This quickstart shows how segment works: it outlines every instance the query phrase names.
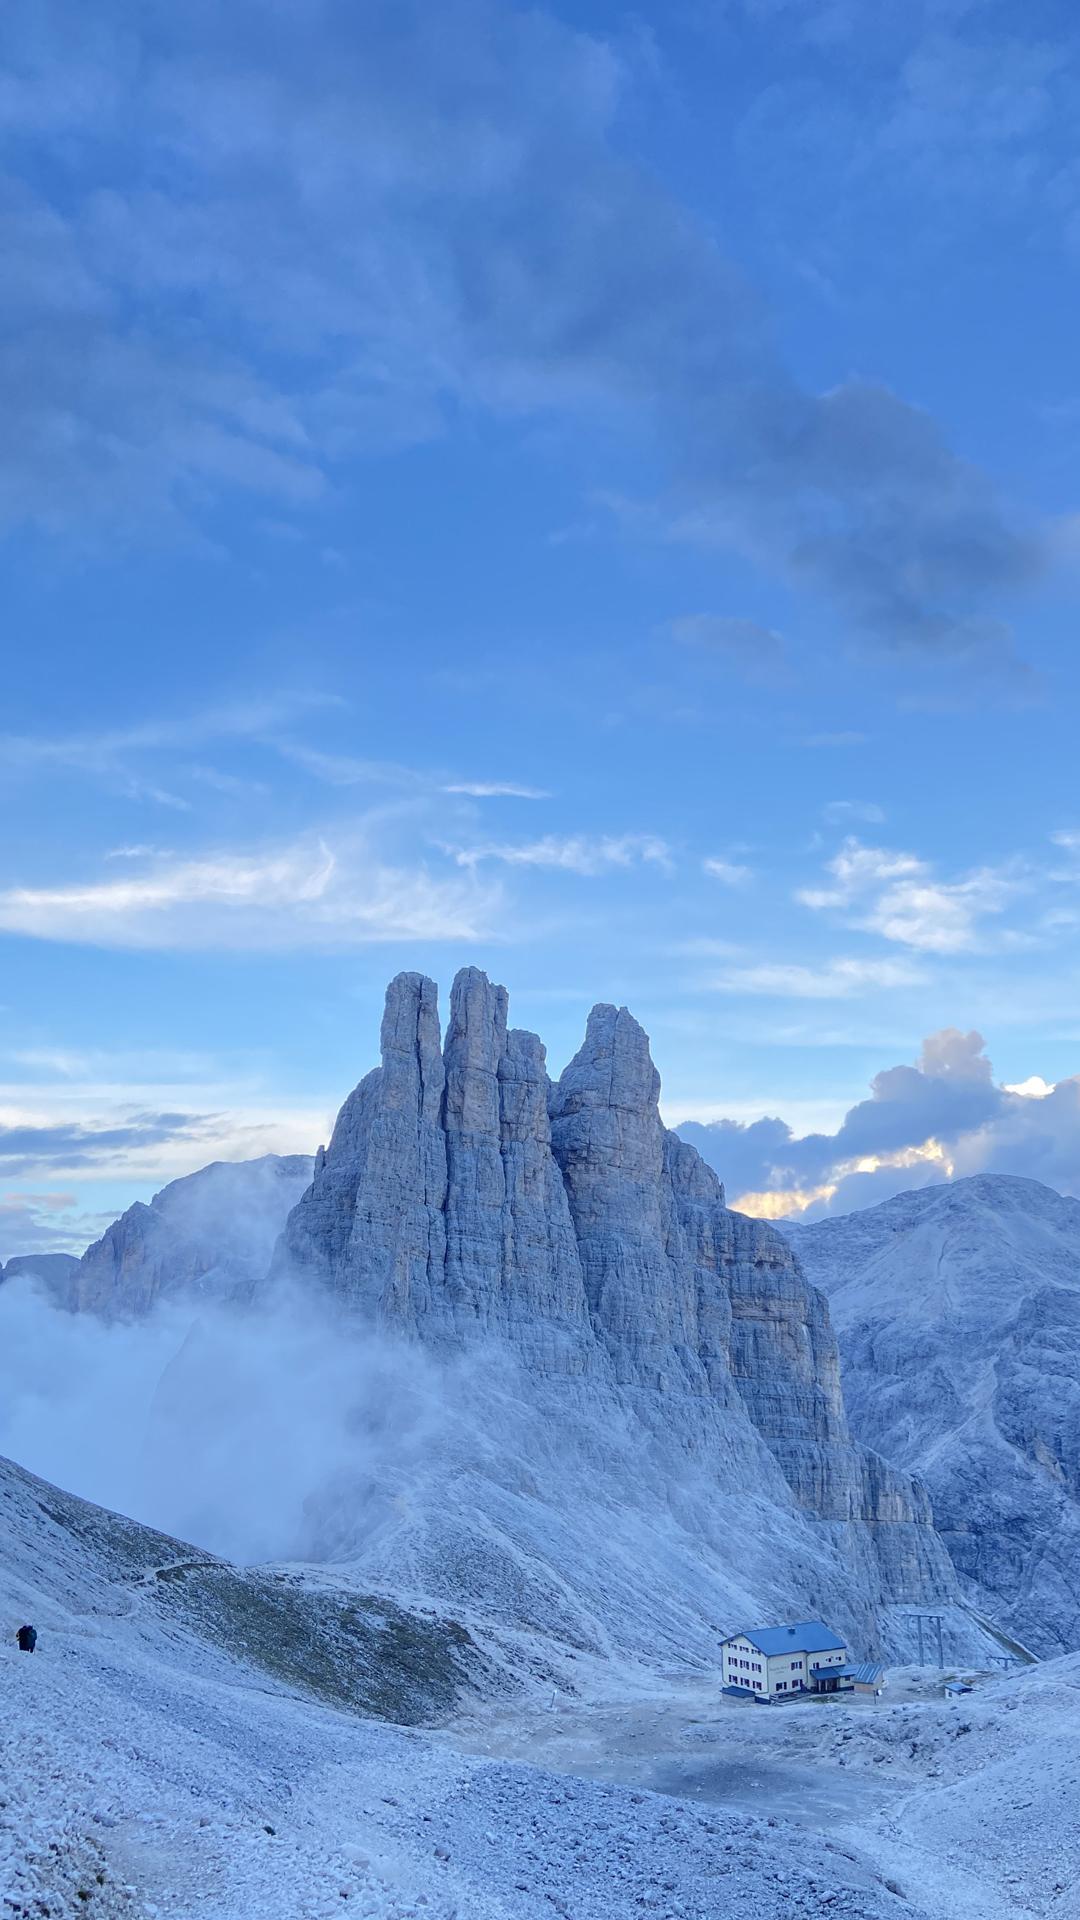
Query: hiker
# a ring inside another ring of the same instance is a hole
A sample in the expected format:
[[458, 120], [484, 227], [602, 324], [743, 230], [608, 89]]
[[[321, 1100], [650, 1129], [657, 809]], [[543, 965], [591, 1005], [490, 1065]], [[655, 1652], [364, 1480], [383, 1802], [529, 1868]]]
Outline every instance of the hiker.
[[37, 1631], [33, 1625], [23, 1625], [18, 1629], [16, 1637], [18, 1646], [24, 1652], [34, 1653], [37, 1642]]

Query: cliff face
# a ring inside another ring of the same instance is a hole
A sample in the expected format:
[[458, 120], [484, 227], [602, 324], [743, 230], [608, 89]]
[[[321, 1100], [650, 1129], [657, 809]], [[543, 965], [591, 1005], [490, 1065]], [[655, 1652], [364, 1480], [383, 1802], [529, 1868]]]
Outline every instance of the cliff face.
[[133, 1204], [73, 1266], [65, 1281], [66, 1305], [116, 1318], [137, 1317], [150, 1311], [160, 1300], [195, 1289], [214, 1299], [242, 1299], [262, 1276], [283, 1220], [311, 1177], [312, 1160], [307, 1156], [269, 1156], [248, 1162], [214, 1164], [169, 1184], [148, 1204]]
[[827, 1290], [840, 1337], [846, 1400], [857, 1436], [926, 1480], [938, 1528], [973, 1603], [1023, 1643], [1046, 1655], [1080, 1646], [1080, 1205], [1031, 1180], [986, 1175], [901, 1195], [860, 1213], [785, 1230], [813, 1278]]
[[[665, 1520], [681, 1511], [696, 1548], [724, 1559], [727, 1584], [761, 1596], [765, 1558], [775, 1560], [773, 1589], [792, 1605], [833, 1603], [870, 1635], [869, 1614], [887, 1603], [947, 1602], [956, 1593], [950, 1566], [930, 1526], [926, 1499], [908, 1477], [854, 1445], [848, 1432], [827, 1308], [779, 1233], [727, 1210], [720, 1182], [694, 1150], [664, 1128], [658, 1112], [659, 1080], [644, 1031], [625, 1009], [594, 1008], [583, 1045], [556, 1085], [548, 1083], [540, 1041], [508, 1027], [506, 994], [473, 968], [455, 980], [443, 1051], [433, 983], [416, 974], [401, 974], [389, 988], [382, 1031], [382, 1062], [345, 1102], [328, 1148], [318, 1154], [312, 1184], [290, 1215], [273, 1264], [342, 1302], [371, 1326], [402, 1332], [445, 1355], [499, 1351], [512, 1355], [528, 1399], [555, 1420], [610, 1478], [611, 1500], [633, 1509], [637, 1495], [623, 1473], [664, 1485]], [[564, 1460], [540, 1487], [542, 1499], [560, 1485]], [[741, 1509], [742, 1533], [725, 1531]]]

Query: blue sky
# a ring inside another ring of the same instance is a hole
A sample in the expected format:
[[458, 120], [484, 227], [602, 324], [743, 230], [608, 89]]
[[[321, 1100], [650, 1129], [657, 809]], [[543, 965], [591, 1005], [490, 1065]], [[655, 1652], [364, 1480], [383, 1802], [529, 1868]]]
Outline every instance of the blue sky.
[[[0, 752], [0, 1254], [82, 1242], [103, 1217], [209, 1158], [315, 1146], [343, 1094], [373, 1061], [384, 983], [397, 969], [486, 965], [561, 1067], [597, 998], [629, 1003], [651, 1031], [669, 1119], [735, 1123], [701, 1136], [737, 1197], [822, 1209], [957, 1171], [1005, 1166], [1068, 1185], [1080, 1176], [1076, 586], [1080, 549], [1080, 390], [1074, 342], [1080, 235], [1080, 27], [1069, 5], [765, 0], [637, 6], [235, 0], [232, 6], [14, 3], [5, 10], [0, 88], [4, 434], [0, 458], [5, 654]], [[879, 1074], [871, 1139], [837, 1131]]]

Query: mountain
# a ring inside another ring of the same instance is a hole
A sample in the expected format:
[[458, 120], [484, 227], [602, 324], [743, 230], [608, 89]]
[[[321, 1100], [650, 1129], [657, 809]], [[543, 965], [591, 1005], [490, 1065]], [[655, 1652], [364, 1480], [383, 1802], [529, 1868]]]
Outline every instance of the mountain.
[[33, 1277], [41, 1281], [47, 1293], [56, 1301], [64, 1303], [69, 1299], [72, 1278], [79, 1264], [77, 1256], [61, 1253], [12, 1256], [5, 1265], [0, 1265], [0, 1284], [19, 1278]]
[[68, 1301], [74, 1308], [122, 1318], [143, 1315], [164, 1298], [194, 1289], [214, 1299], [245, 1298], [264, 1273], [277, 1236], [289, 1210], [312, 1177], [311, 1156], [266, 1156], [248, 1162], [217, 1162], [165, 1186], [148, 1204], [135, 1203], [87, 1250], [68, 1278]]
[[930, 1491], [935, 1519], [971, 1602], [1024, 1644], [1043, 1654], [1080, 1646], [1080, 1204], [1030, 1179], [982, 1176], [902, 1194], [864, 1212], [783, 1229], [810, 1278], [827, 1293], [839, 1336], [847, 1409], [856, 1436], [922, 1478]]
[[360, 1337], [403, 1340], [447, 1372], [446, 1421], [434, 1446], [372, 1518], [345, 1486], [323, 1513], [320, 1549], [442, 1600], [468, 1603], [597, 1653], [623, 1650], [666, 1661], [713, 1657], [720, 1633], [746, 1620], [822, 1612], [847, 1627], [860, 1647], [914, 1642], [905, 1607], [945, 1607], [959, 1646], [972, 1633], [920, 1487], [849, 1436], [828, 1309], [777, 1231], [727, 1210], [718, 1178], [658, 1117], [659, 1080], [644, 1031], [624, 1008], [594, 1007], [582, 1048], [553, 1086], [539, 1039], [507, 1025], [507, 993], [470, 967], [453, 984], [444, 1048], [433, 981], [409, 972], [391, 982], [382, 1028], [382, 1063], [349, 1095], [275, 1252], [273, 1271], [349, 1317]]

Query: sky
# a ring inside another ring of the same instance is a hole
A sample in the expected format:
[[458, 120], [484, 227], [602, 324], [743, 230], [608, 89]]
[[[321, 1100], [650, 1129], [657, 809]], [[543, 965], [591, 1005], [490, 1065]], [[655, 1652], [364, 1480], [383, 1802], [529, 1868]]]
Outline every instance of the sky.
[[510, 988], [513, 1021], [542, 1033], [554, 1072], [574, 1053], [595, 1000], [628, 1004], [650, 1031], [669, 1123], [691, 1122], [734, 1199], [764, 1213], [832, 1211], [955, 1172], [1021, 1171], [1075, 1193], [1080, 1181], [1080, 805], [1076, 769], [1080, 394], [1075, 345], [1080, 235], [1080, 21], [1065, 1], [686, 0], [522, 6], [503, 0], [232, 0], [232, 5], [9, 0], [0, 28], [2, 690], [0, 752], [0, 1255], [83, 1246], [129, 1201], [212, 1159], [314, 1149], [347, 1091], [375, 1060], [384, 984], [403, 967], [449, 982], [459, 965], [480, 964]]

